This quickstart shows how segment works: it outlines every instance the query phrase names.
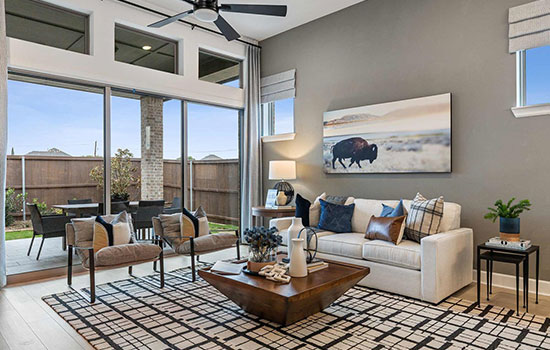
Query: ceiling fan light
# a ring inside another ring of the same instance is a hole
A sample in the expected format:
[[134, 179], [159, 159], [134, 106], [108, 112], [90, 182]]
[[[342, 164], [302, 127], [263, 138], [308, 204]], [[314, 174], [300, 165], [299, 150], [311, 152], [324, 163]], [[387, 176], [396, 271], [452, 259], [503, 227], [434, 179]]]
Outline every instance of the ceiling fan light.
[[197, 19], [204, 22], [213, 22], [217, 20], [218, 18], [218, 14], [215, 10], [207, 8], [201, 8], [194, 11], [194, 14]]

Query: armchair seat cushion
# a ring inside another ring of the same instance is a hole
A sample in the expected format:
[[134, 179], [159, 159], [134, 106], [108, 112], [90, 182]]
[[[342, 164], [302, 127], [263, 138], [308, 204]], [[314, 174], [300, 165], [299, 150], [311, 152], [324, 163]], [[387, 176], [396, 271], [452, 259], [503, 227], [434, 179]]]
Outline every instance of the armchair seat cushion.
[[[95, 253], [95, 264], [97, 267], [106, 266], [113, 266], [122, 265], [134, 262], [140, 262], [153, 260], [159, 256], [161, 249], [159, 245], [149, 244], [136, 243], [132, 244], [125, 244], [113, 246], [109, 246], [101, 249]], [[84, 266], [89, 268], [89, 259], [86, 259]]]
[[[234, 233], [220, 233], [216, 234], [211, 234], [199, 237], [194, 239], [194, 248], [195, 254], [202, 253], [211, 252], [229, 248], [235, 245], [237, 238]], [[176, 253], [181, 254], [191, 254], [191, 248], [190, 241], [189, 239], [175, 248]]]

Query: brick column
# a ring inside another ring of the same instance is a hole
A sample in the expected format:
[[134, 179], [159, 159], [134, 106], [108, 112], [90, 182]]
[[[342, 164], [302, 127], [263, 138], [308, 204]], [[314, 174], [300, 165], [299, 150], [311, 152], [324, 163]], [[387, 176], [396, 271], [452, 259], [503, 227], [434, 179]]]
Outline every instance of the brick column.
[[[141, 98], [141, 200], [156, 200], [163, 199], [163, 99], [146, 96]], [[146, 137], [149, 129], [149, 143]]]

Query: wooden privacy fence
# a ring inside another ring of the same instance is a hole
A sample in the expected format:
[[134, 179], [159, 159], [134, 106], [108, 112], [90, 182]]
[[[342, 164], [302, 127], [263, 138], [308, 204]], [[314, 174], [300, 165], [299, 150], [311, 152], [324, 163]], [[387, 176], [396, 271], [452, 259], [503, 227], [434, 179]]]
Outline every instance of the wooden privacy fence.
[[[87, 157], [58, 157], [24, 156], [7, 156], [6, 188], [14, 188], [18, 194], [22, 192], [24, 179], [24, 187], [27, 194], [27, 201], [37, 198], [39, 202], [44, 202], [49, 206], [56, 204], [66, 204], [68, 199], [81, 198], [91, 198], [93, 202], [103, 202], [102, 192], [92, 180], [89, 175], [92, 169], [103, 164], [103, 158]], [[239, 160], [216, 160], [214, 161], [196, 161], [188, 162], [189, 176], [193, 176], [189, 181], [192, 186], [192, 191], [187, 187], [187, 193], [192, 199], [194, 209], [202, 205], [212, 222], [231, 224], [239, 224]], [[163, 171], [163, 189], [165, 203], [171, 203], [174, 197], [181, 197], [181, 160], [164, 160]], [[140, 200], [140, 192], [137, 185], [133, 184], [129, 190], [131, 200]], [[132, 159], [132, 164], [137, 170], [137, 176], [140, 172], [140, 159]], [[21, 218], [22, 213], [14, 213], [16, 217]], [[23, 166], [26, 171], [23, 175]]]

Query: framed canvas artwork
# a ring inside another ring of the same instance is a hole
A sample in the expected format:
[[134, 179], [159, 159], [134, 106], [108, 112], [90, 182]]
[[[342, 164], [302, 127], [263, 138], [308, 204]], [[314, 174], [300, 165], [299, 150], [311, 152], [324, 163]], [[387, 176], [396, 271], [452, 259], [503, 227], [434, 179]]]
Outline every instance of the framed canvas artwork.
[[323, 155], [324, 171], [330, 174], [361, 173], [451, 173], [451, 93], [438, 95], [334, 111], [324, 113], [323, 127]]

